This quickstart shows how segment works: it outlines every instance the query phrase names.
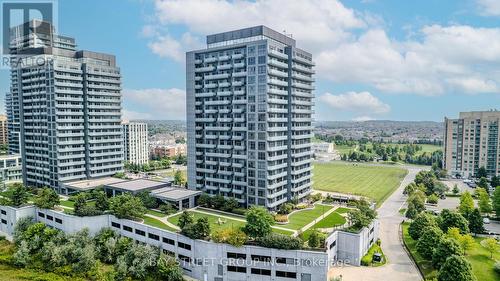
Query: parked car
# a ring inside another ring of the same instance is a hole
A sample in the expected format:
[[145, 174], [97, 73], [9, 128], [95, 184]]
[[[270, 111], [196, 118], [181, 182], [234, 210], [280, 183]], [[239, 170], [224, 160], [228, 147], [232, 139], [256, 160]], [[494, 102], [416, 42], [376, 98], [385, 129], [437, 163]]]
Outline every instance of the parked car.
[[488, 218], [483, 218], [483, 223], [485, 224], [489, 224], [490, 223], [490, 219]]

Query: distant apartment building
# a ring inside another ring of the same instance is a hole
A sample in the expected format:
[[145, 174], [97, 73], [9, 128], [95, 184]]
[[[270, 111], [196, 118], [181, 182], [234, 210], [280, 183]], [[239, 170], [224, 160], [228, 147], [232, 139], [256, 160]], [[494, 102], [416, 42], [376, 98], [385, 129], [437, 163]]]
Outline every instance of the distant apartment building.
[[500, 137], [499, 133], [500, 111], [493, 111], [461, 112], [458, 119], [451, 119], [445, 118], [444, 150], [443, 165], [451, 175], [460, 175], [464, 177], [470, 177], [476, 175], [480, 167], [486, 168], [488, 175], [491, 176], [499, 175], [499, 167], [500, 163], [499, 154], [500, 153], [499, 142]]
[[148, 125], [145, 123], [123, 121], [124, 151], [125, 161], [134, 164], [144, 164], [148, 163], [149, 159], [148, 131]]
[[[47, 186], [58, 188], [61, 182], [80, 180], [112, 175], [123, 170], [123, 140], [121, 122], [121, 75], [113, 55], [86, 51], [76, 51], [76, 39], [56, 34], [52, 25], [46, 22], [31, 21], [22, 25], [12, 28], [10, 48], [12, 57], [25, 59], [25, 63], [11, 67], [11, 87], [6, 99], [9, 128], [9, 152], [22, 155], [24, 183], [31, 186]], [[30, 34], [22, 35], [24, 29], [30, 30]]]
[[0, 115], [0, 145], [4, 145], [8, 144], [8, 130], [7, 126], [8, 126], [7, 120], [7, 116], [5, 115]]
[[297, 48], [295, 39], [263, 26], [256, 26], [207, 36], [207, 48], [186, 53], [188, 167], [188, 188], [202, 190], [212, 195], [218, 194], [235, 199], [245, 205], [260, 205], [272, 209], [294, 198], [301, 200], [310, 193], [312, 183], [311, 164], [312, 112], [314, 83], [312, 54]]
[[169, 158], [187, 154], [187, 149], [186, 144], [176, 144], [174, 145], [160, 145], [152, 146], [150, 150], [151, 154], [152, 159], [159, 159], [169, 157]]
[[16, 183], [22, 183], [23, 180], [22, 175], [22, 160], [20, 155], [0, 155], [0, 189], [9, 184]]
[[315, 153], [333, 153], [334, 151], [334, 144], [332, 143], [324, 142], [320, 142], [318, 143], [314, 143], [313, 145], [313, 149]]

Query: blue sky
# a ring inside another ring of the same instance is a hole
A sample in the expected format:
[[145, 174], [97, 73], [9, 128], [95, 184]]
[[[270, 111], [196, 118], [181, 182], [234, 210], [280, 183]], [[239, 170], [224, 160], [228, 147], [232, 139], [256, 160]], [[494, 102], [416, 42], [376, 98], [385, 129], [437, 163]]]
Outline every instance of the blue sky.
[[[184, 119], [185, 80], [184, 51], [203, 47], [206, 34], [220, 32], [247, 26], [265, 24], [277, 30], [293, 34], [299, 46], [312, 52], [317, 64], [315, 120], [360, 120], [373, 119], [441, 121], [444, 116], [457, 116], [459, 111], [492, 109], [500, 105], [500, 0], [431, 0], [409, 1], [392, 0], [228, 1], [167, 0], [163, 1], [129, 0], [60, 0], [58, 6], [58, 28], [60, 33], [77, 38], [78, 48], [115, 54], [123, 76], [124, 116], [131, 119]], [[0, 93], [8, 91], [9, 78], [6, 70], [0, 70]]]

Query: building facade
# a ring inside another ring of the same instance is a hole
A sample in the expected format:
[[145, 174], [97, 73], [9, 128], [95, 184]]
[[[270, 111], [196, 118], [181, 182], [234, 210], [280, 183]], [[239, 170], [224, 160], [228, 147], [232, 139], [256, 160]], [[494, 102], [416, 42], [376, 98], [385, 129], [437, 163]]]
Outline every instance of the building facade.
[[160, 145], [152, 146], [150, 150], [151, 154], [151, 157], [155, 159], [159, 159], [167, 157], [175, 157], [181, 155], [186, 155], [187, 153], [187, 148], [186, 144], [176, 144], [174, 145]]
[[23, 178], [22, 177], [22, 160], [20, 155], [2, 155], [0, 158], [0, 189], [10, 184], [15, 183], [22, 183]]
[[0, 115], [0, 145], [4, 145], [8, 144], [8, 129], [7, 116], [5, 115]]
[[148, 126], [146, 123], [130, 122], [127, 121], [123, 123], [124, 149], [125, 162], [126, 161], [130, 163], [140, 165], [149, 163], [149, 155], [148, 132]]
[[[48, 22], [31, 21], [11, 29], [11, 55], [26, 62], [11, 67], [11, 88], [6, 100], [9, 128], [9, 152], [20, 154], [22, 158], [24, 183], [31, 186], [47, 186], [58, 188], [60, 182], [84, 179], [111, 175], [123, 170], [123, 140], [121, 124], [121, 75], [113, 55], [84, 51], [76, 51], [76, 39], [56, 34], [54, 29]], [[25, 26], [32, 32], [24, 36], [21, 32]]]
[[486, 169], [488, 176], [492, 176], [499, 175], [499, 167], [500, 163], [499, 154], [500, 150], [499, 143], [500, 137], [499, 133], [500, 111], [479, 111], [477, 112], [461, 112], [458, 119], [451, 119], [445, 118], [444, 154], [443, 161], [443, 166], [451, 175], [460, 175], [463, 177], [471, 177], [476, 175], [479, 168], [483, 167]]
[[314, 83], [314, 65], [311, 54], [298, 48], [294, 39], [263, 26], [248, 28], [207, 36], [207, 48], [186, 53], [187, 126], [188, 142], [188, 188], [202, 190], [213, 195], [218, 194], [236, 199], [244, 205], [260, 205], [273, 209], [294, 198], [301, 200], [310, 193], [312, 184], [311, 163], [312, 112]]

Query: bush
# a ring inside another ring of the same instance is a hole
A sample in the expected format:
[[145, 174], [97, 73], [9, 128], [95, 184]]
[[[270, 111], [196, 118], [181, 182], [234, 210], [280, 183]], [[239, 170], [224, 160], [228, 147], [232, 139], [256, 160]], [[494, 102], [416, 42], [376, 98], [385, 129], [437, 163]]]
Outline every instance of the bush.
[[226, 243], [236, 247], [240, 247], [242, 246], [247, 242], [248, 238], [247, 236], [242, 230], [234, 228], [226, 228], [224, 229], [220, 229], [216, 231], [213, 232], [211, 236], [214, 242], [219, 243]]
[[176, 212], [176, 209], [169, 203], [165, 203], [167, 204], [161, 204], [159, 208], [161, 212], [167, 215], [168, 215], [172, 214]]
[[285, 215], [278, 214], [274, 216], [275, 221], [281, 223], [287, 223], [288, 221], [288, 217], [289, 216]]
[[286, 215], [292, 212], [294, 207], [294, 205], [290, 203], [285, 203], [279, 206], [278, 214], [285, 215]]
[[426, 213], [420, 213], [410, 225], [408, 231], [411, 238], [415, 240], [415, 241], [419, 239], [422, 234], [422, 232], [432, 226], [436, 227], [438, 226], [436, 221], [434, 217], [430, 214]]
[[432, 194], [428, 196], [427, 199], [427, 203], [432, 204], [436, 204], [438, 203], [438, 199], [437, 195], [433, 194]]
[[237, 209], [233, 209], [232, 212], [233, 213], [239, 215], [245, 216], [247, 212], [247, 209], [243, 208], [235, 208]]
[[272, 248], [288, 250], [296, 250], [301, 249], [303, 244], [302, 240], [298, 238], [280, 234], [272, 233], [263, 237], [257, 238], [256, 242], [260, 246], [268, 248]]
[[493, 269], [495, 269], [493, 270], [499, 274], [500, 274], [500, 261], [497, 261], [494, 265]]

